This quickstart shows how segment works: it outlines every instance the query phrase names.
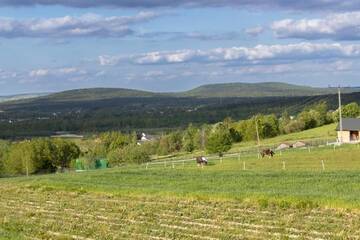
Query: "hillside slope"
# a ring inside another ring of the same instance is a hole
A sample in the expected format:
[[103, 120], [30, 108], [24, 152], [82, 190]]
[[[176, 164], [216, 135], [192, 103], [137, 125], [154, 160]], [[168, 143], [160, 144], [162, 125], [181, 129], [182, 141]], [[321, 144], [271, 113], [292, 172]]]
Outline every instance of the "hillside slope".
[[118, 88], [91, 88], [89, 89], [78, 89], [61, 92], [49, 95], [42, 98], [42, 100], [63, 101], [75, 101], [73, 100], [82, 101], [86, 101], [99, 100], [116, 98], [123, 97], [123, 98], [128, 97], [153, 97], [158, 94], [146, 91]]
[[[204, 85], [189, 91], [183, 93], [181, 94], [185, 96], [200, 97], [259, 97], [282, 96], [312, 96], [319, 95], [332, 94], [336, 93], [337, 89], [331, 88], [316, 88], [276, 82], [269, 82], [267, 83], [230, 83], [218, 84]], [[346, 93], [360, 91], [360, 89], [352, 88], [348, 88], [343, 90]]]
[[[275, 97], [313, 96], [316, 96], [336, 93], [338, 89], [330, 88], [317, 88], [274, 82], [270, 82], [266, 83], [229, 83], [204, 85], [188, 91], [180, 92], [165, 92], [161, 93], [131, 89], [117, 88], [98, 88], [80, 89], [65, 91], [44, 96], [39, 98], [43, 101], [54, 101], [58, 102], [77, 101], [84, 101], [103, 100], [119, 98], [137, 98], [160, 97], [178, 97], [185, 98], [189, 97], [202, 98], [225, 98], [230, 97], [234, 98]], [[360, 92], [360, 88], [346, 88], [342, 91], [345, 93], [356, 92]]]

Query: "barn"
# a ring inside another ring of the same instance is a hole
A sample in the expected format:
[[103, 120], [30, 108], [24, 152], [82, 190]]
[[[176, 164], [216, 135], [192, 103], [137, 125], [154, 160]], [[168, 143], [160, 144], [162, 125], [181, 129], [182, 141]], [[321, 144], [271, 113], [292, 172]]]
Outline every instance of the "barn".
[[340, 131], [340, 127], [338, 124], [337, 130], [338, 136], [338, 140], [343, 142], [344, 143], [350, 143], [357, 142], [359, 141], [360, 129], [360, 119], [350, 118], [343, 118], [342, 123], [342, 131]]

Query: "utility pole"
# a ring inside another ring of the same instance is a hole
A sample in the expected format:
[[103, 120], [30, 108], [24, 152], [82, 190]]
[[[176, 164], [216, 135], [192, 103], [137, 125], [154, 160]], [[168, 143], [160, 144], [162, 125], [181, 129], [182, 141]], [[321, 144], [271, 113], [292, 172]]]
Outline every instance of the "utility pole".
[[339, 123], [340, 137], [339, 142], [340, 140], [340, 144], [344, 143], [343, 142], [342, 136], [343, 132], [343, 127], [342, 110], [341, 93], [341, 89], [339, 85], [338, 89], [338, 93], [339, 109]]

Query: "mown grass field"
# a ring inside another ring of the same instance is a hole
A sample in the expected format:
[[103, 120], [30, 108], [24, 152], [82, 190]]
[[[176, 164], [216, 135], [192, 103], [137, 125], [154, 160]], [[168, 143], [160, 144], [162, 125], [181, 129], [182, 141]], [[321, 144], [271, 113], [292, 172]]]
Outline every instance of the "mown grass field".
[[130, 166], [122, 168], [88, 172], [37, 176], [6, 179], [0, 179], [0, 239], [360, 239], [360, 148], [356, 144], [335, 149], [328, 147], [292, 150], [286, 151], [272, 159], [265, 158], [259, 160], [254, 154], [224, 158], [222, 162], [218, 159], [211, 160], [208, 166], [199, 169], [194, 162], [180, 162], [154, 165]]

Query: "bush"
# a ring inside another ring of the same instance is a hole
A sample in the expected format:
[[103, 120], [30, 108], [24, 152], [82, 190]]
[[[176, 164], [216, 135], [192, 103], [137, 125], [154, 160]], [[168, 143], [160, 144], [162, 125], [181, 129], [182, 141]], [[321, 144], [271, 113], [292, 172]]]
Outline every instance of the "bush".
[[232, 143], [231, 135], [229, 130], [226, 126], [221, 123], [217, 125], [216, 125], [210, 135], [207, 143], [206, 148], [209, 153], [216, 153], [220, 155], [218, 156], [222, 156], [223, 153], [226, 152], [231, 149]]
[[44, 172], [53, 172], [57, 169], [63, 169], [70, 166], [71, 161], [79, 157], [80, 151], [78, 147], [73, 143], [58, 139], [44, 139], [36, 139], [29, 141], [25, 141], [13, 144], [11, 146], [4, 160], [5, 172], [13, 175], [24, 174], [30, 174]]
[[183, 141], [183, 149], [187, 152], [193, 152], [196, 148], [196, 137], [195, 139], [198, 130], [190, 124], [188, 128], [186, 130], [184, 134]]
[[5, 158], [10, 146], [9, 142], [5, 141], [0, 141], [0, 177], [4, 176], [5, 174], [5, 167], [4, 162]]
[[114, 150], [108, 154], [108, 159], [110, 166], [115, 167], [113, 166], [118, 166], [126, 164], [139, 164], [147, 162], [151, 161], [150, 160], [150, 155], [144, 147], [137, 145], [129, 145], [122, 148], [121, 148]]
[[283, 131], [287, 134], [297, 132], [299, 132], [305, 129], [305, 125], [303, 121], [299, 120], [291, 120], [286, 126], [285, 124]]

